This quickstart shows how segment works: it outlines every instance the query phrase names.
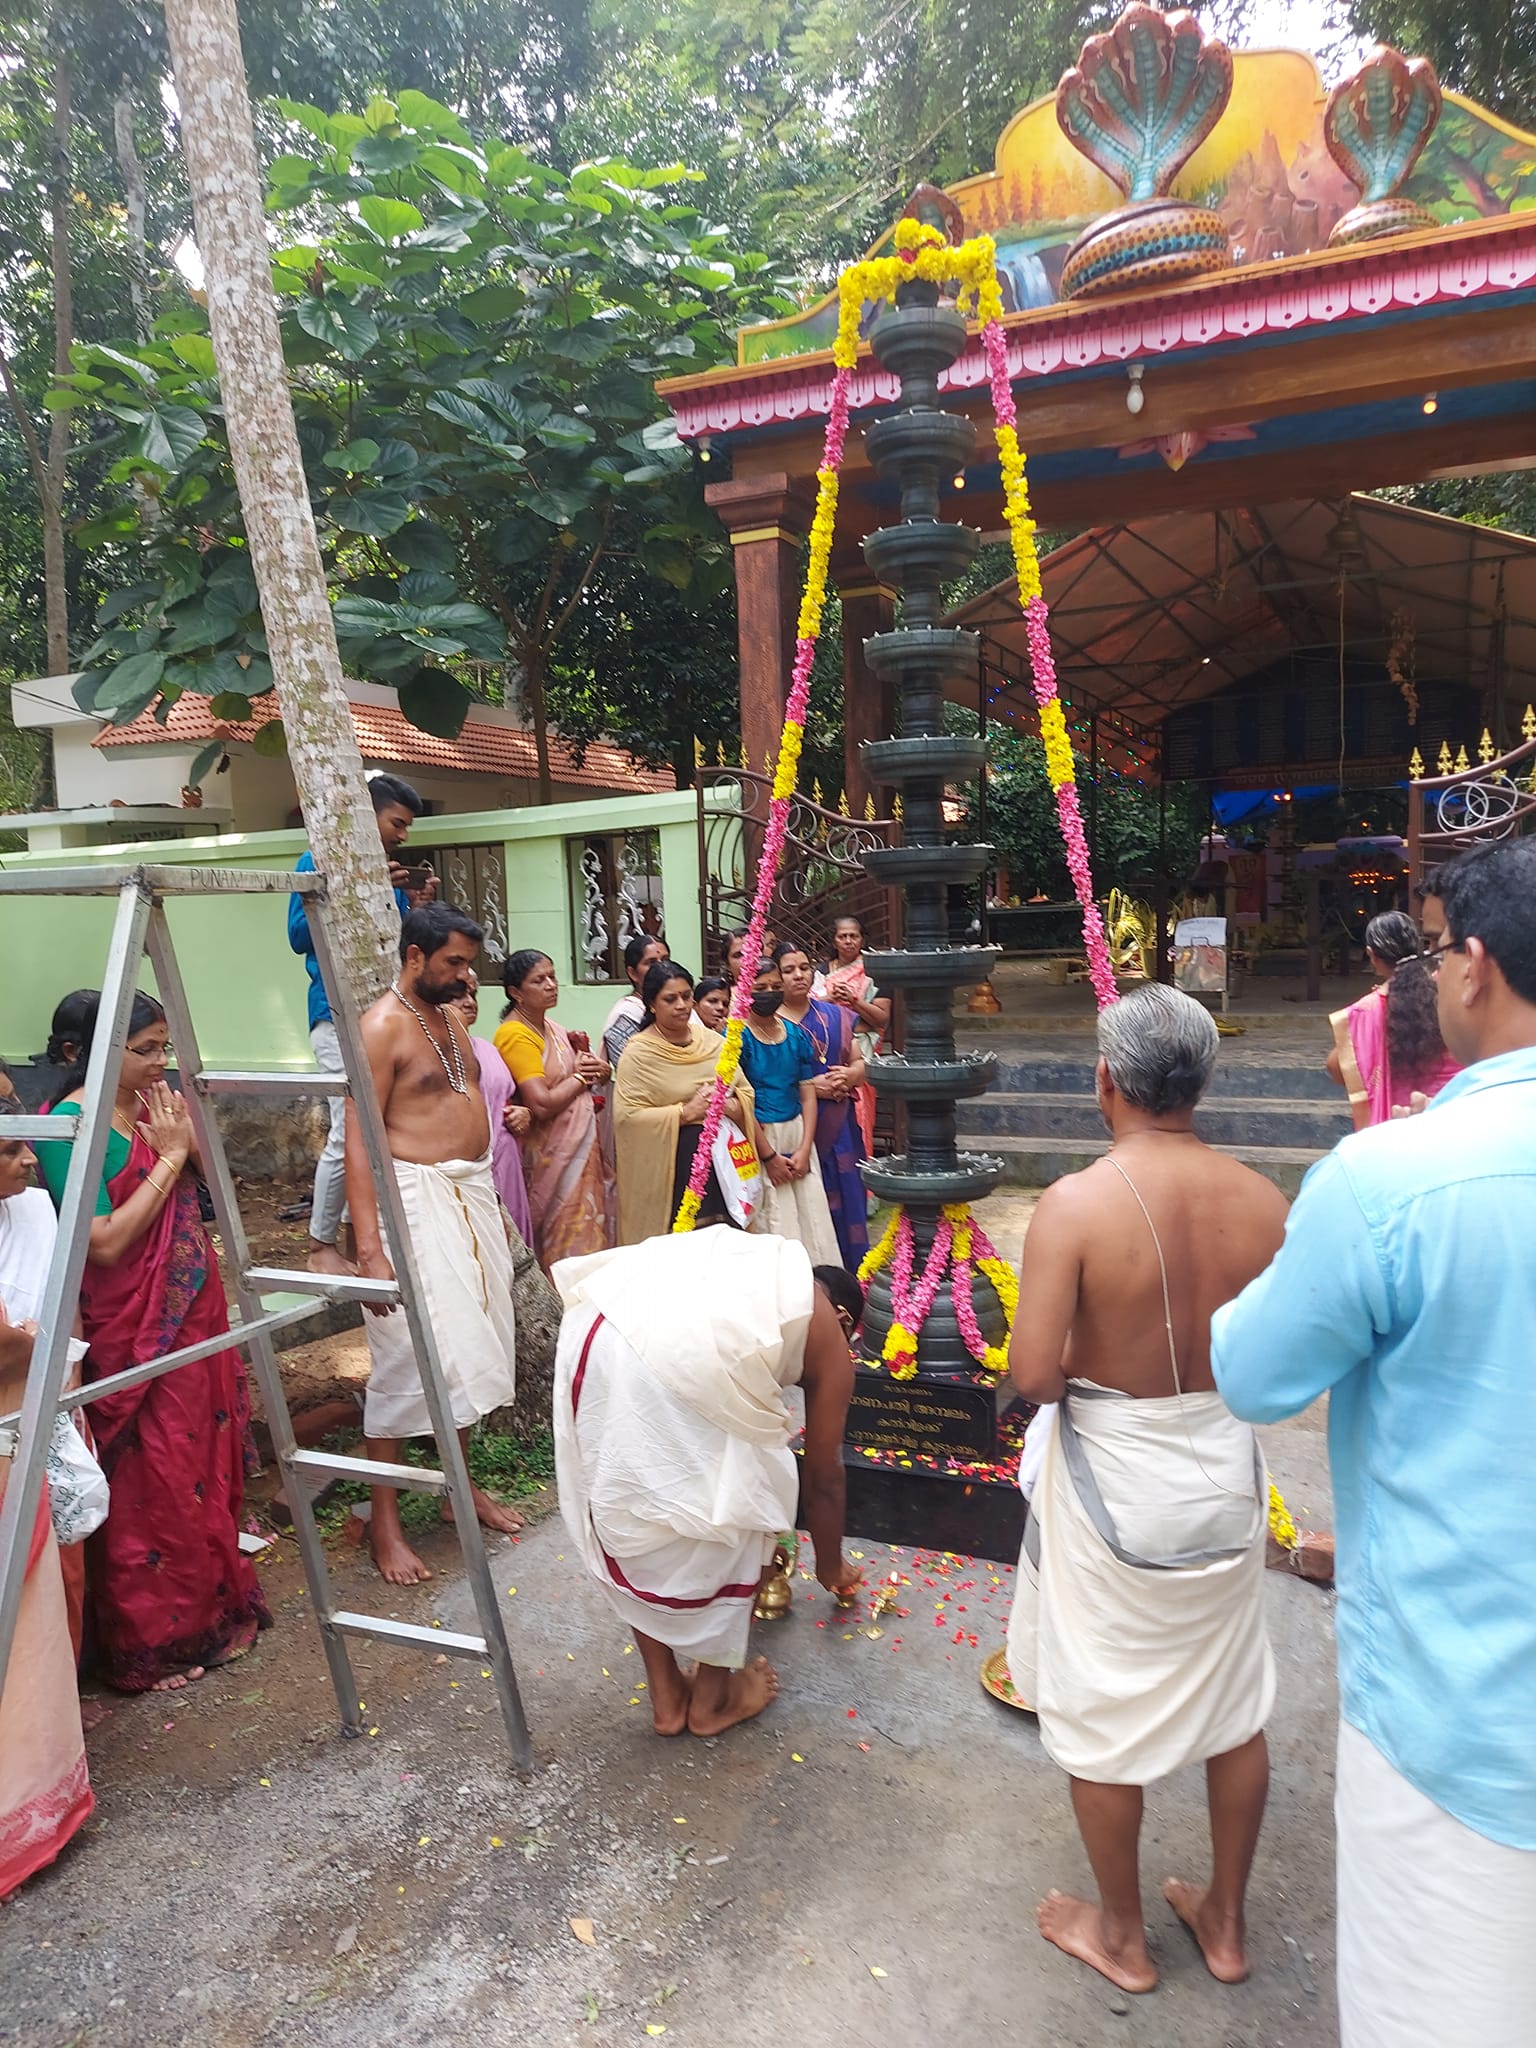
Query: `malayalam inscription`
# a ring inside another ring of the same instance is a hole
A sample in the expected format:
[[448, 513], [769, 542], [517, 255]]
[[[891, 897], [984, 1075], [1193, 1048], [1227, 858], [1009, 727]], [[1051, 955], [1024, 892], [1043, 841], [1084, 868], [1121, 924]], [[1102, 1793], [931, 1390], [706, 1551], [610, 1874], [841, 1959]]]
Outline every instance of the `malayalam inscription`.
[[929, 1384], [918, 1380], [894, 1382], [888, 1376], [860, 1372], [850, 1402], [845, 1432], [846, 1441], [866, 1448], [905, 1452], [925, 1457], [988, 1460], [995, 1456], [997, 1440], [996, 1400], [992, 1392], [970, 1386]]

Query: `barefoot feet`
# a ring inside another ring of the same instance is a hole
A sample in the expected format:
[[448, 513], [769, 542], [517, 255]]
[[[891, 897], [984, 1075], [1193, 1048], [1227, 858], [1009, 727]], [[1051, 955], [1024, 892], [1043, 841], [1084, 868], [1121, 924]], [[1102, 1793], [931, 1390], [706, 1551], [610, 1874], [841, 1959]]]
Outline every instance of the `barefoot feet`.
[[[511, 1534], [521, 1531], [524, 1526], [523, 1518], [508, 1505], [499, 1501], [472, 1483], [471, 1492], [477, 1518], [482, 1526], [494, 1532]], [[444, 1497], [441, 1509], [443, 1519], [451, 1523], [455, 1518], [451, 1501]]]
[[154, 1683], [150, 1689], [155, 1692], [170, 1692], [183, 1689], [191, 1682], [202, 1679], [205, 1675], [204, 1666], [191, 1666], [180, 1672], [172, 1673]]
[[316, 1273], [347, 1277], [356, 1277], [356, 1267], [342, 1255], [334, 1244], [327, 1244], [312, 1238], [307, 1261], [309, 1270]]
[[406, 1542], [402, 1531], [397, 1527], [392, 1531], [382, 1530], [375, 1525], [370, 1528], [370, 1542], [375, 1562], [384, 1580], [394, 1585], [408, 1586], [427, 1582], [432, 1576], [431, 1571]]
[[1207, 1889], [1171, 1877], [1162, 1887], [1164, 1897], [1197, 1941], [1210, 1974], [1222, 1983], [1235, 1984], [1245, 1981], [1251, 1972], [1245, 1945], [1245, 1930], [1241, 1916], [1214, 1912]]
[[1099, 1906], [1053, 1889], [1038, 1906], [1037, 1919], [1042, 1936], [1069, 1955], [1083, 1962], [1126, 1992], [1143, 1994], [1156, 1988], [1157, 1973], [1146, 1947], [1144, 1930], [1138, 1928], [1122, 1935], [1107, 1928]]
[[[694, 1735], [712, 1737], [761, 1713], [779, 1695], [780, 1679], [765, 1657], [758, 1656], [742, 1670], [725, 1675], [702, 1666], [695, 1676], [694, 1693], [688, 1708], [687, 1725]], [[716, 1683], [721, 1676], [726, 1676], [723, 1688]]]
[[687, 1730], [693, 1686], [692, 1673], [685, 1674], [677, 1668], [674, 1661], [671, 1670], [651, 1674], [649, 1686], [655, 1732], [664, 1737], [676, 1737]]

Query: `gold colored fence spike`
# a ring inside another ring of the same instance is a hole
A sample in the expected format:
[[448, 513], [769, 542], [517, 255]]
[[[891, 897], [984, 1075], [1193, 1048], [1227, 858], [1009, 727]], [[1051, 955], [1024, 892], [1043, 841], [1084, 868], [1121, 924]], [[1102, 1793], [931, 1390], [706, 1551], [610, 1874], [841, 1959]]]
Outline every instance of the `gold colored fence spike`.
[[748, 766], [748, 756], [744, 737], [740, 743], [738, 764], [741, 769], [746, 770]]
[[716, 756], [717, 766], [724, 769], [727, 765], [727, 759], [723, 742], [717, 739]]
[[1453, 762], [1448, 743], [1443, 741], [1437, 759], [1437, 772], [1441, 777], [1452, 773]]
[[1477, 751], [1479, 761], [1485, 765], [1494, 758], [1495, 750], [1489, 729], [1485, 726], [1482, 732]]
[[762, 773], [771, 780], [775, 777], [776, 764], [773, 750], [771, 748], [765, 751]]
[[1525, 710], [1521, 725], [1522, 735], [1526, 741], [1536, 740], [1536, 710], [1529, 703]]
[[818, 776], [813, 780], [812, 793], [812, 799], [816, 806], [825, 809], [824, 792]]
[[1458, 748], [1455, 764], [1455, 773], [1467, 773], [1470, 768], [1470, 761], [1464, 744]]
[[866, 821], [872, 822], [877, 818], [872, 794], [866, 796], [864, 814]]
[[904, 809], [902, 799], [899, 792], [893, 801], [893, 817], [897, 823], [901, 822], [904, 816]]
[[1412, 780], [1421, 779], [1424, 773], [1424, 763], [1419, 748], [1415, 745], [1409, 761], [1409, 775]]
[[847, 817], [851, 815], [847, 791], [845, 787], [839, 794], [837, 808], [840, 816]]
[[693, 744], [694, 764], [696, 769], [701, 768], [705, 765], [705, 754], [701, 740], [695, 735]]

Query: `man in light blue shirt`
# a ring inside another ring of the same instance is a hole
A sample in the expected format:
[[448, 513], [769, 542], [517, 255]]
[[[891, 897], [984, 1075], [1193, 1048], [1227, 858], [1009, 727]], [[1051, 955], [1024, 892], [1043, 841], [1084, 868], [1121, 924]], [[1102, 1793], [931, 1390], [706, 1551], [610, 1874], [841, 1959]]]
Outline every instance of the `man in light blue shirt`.
[[1436, 871], [1423, 909], [1426, 955], [1436, 973], [1441, 1035], [1465, 1068], [1423, 1113], [1352, 1135], [1308, 1175], [1274, 1264], [1212, 1320], [1212, 1365], [1233, 1412], [1256, 1423], [1296, 1414], [1327, 1390], [1338, 1556], [1341, 1723], [1338, 1779], [1339, 1987], [1343, 2048], [1424, 2048], [1453, 2040], [1474, 2048], [1529, 2048], [1536, 2039], [1536, 962], [1536, 839], [1483, 847]]
[[[308, 1264], [311, 1270], [347, 1274], [355, 1270], [337, 1246], [345, 1211], [344, 1164], [345, 1097], [330, 1098], [330, 1130], [316, 1169], [310, 1220]], [[425, 807], [415, 788], [400, 778], [383, 773], [369, 778], [369, 788], [397, 908], [403, 920], [409, 910], [436, 899], [437, 876], [428, 872], [420, 888], [409, 888], [410, 873], [398, 858], [411, 828]], [[338, 1038], [311, 937], [304, 896], [290, 896], [287, 926], [290, 948], [304, 958], [309, 979], [308, 1014], [311, 1042], [318, 1067], [337, 1074], [345, 1070]], [[314, 872], [314, 855], [307, 850], [296, 863], [297, 872]]]

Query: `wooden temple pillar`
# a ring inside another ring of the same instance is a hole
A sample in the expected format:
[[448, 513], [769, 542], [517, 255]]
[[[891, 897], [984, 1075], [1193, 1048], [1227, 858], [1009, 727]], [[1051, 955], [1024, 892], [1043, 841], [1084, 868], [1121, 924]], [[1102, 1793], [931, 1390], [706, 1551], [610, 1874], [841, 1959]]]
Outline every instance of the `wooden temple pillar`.
[[810, 526], [813, 507], [812, 488], [799, 479], [780, 473], [707, 484], [704, 497], [727, 529], [732, 545], [737, 604], [741, 734], [748, 768], [761, 772], [776, 759], [794, 659], [795, 633], [801, 590], [801, 550]]
[[877, 816], [890, 816], [891, 791], [871, 783], [861, 753], [862, 743], [893, 735], [895, 712], [892, 689], [865, 663], [864, 640], [893, 629], [895, 612], [895, 591], [876, 580], [861, 559], [832, 564], [832, 578], [840, 596], [844, 691], [844, 785], [849, 811], [856, 819], [865, 816], [867, 800], [872, 798]]

